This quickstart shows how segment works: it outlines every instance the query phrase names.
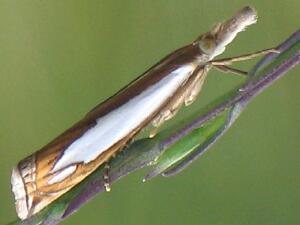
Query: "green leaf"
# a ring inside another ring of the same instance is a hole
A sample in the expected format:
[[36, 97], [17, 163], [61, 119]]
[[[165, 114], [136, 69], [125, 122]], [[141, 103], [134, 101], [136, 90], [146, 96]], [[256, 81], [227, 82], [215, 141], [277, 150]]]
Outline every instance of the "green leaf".
[[192, 152], [207, 141], [211, 139], [217, 132], [225, 128], [227, 121], [229, 110], [225, 110], [219, 114], [219, 115], [208, 121], [200, 127], [194, 130], [169, 147], [160, 157], [153, 162], [154, 165], [156, 165], [154, 170], [145, 177], [145, 180], [148, 180], [153, 177], [163, 172], [169, 168], [173, 166]]

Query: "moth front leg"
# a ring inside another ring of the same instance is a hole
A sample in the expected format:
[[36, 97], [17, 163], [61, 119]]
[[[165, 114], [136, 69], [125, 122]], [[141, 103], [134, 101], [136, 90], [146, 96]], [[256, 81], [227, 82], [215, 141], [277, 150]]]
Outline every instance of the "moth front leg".
[[247, 54], [234, 57], [225, 58], [221, 59], [217, 59], [209, 62], [214, 66], [217, 65], [230, 65], [235, 62], [244, 61], [252, 59], [257, 57], [267, 55], [265, 54], [276, 53], [280, 53], [280, 51], [274, 48], [270, 48], [270, 49], [261, 50], [259, 51]]

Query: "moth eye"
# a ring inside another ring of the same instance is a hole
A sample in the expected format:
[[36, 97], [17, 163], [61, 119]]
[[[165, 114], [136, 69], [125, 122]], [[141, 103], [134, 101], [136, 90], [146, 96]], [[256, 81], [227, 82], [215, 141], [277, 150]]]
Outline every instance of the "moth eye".
[[215, 39], [211, 36], [204, 36], [204, 37], [200, 39], [199, 43], [199, 47], [204, 53], [209, 54], [209, 55], [213, 53], [216, 47]]

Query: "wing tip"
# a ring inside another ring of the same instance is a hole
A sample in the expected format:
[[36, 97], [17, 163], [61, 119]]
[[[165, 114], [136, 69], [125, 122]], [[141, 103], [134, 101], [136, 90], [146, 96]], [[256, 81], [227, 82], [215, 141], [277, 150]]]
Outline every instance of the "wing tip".
[[14, 195], [15, 201], [16, 212], [19, 218], [23, 220], [27, 218], [29, 214], [29, 210], [28, 208], [26, 195], [26, 190], [25, 185], [18, 166], [15, 166], [12, 171], [11, 179], [12, 191]]
[[16, 212], [19, 218], [23, 220], [30, 217], [33, 204], [33, 197], [29, 192], [35, 191], [36, 187], [35, 183], [36, 175], [36, 170], [35, 155], [31, 155], [20, 162], [13, 168], [11, 178], [12, 191], [14, 195], [15, 201]]

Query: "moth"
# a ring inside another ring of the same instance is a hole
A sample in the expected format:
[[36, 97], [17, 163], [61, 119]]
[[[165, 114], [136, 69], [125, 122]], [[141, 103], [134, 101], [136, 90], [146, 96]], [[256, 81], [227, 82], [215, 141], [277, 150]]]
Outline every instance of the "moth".
[[[209, 31], [200, 36], [193, 42], [175, 51], [168, 55], [127, 86], [105, 101], [101, 103], [88, 113], [78, 122], [41, 149], [19, 162], [12, 172], [11, 182], [14, 195], [17, 214], [20, 219], [25, 219], [37, 213], [68, 191], [102, 165], [107, 164], [111, 157], [116, 154], [129, 142], [147, 126], [152, 126], [152, 131], [149, 135], [153, 138], [158, 127], [176, 115], [181, 106], [193, 103], [202, 88], [205, 79], [210, 69], [215, 68], [225, 72], [231, 72], [237, 74], [245, 75], [248, 73], [228, 66], [234, 62], [246, 60], [264, 54], [275, 51], [274, 48], [236, 57], [214, 60], [214, 58], [224, 52], [226, 46], [242, 31], [248, 26], [255, 23], [257, 18], [256, 11], [251, 7], [247, 6], [238, 11], [233, 17], [222, 23], [218, 23]], [[106, 189], [109, 190], [109, 180], [106, 185]], [[106, 175], [105, 179], [110, 178]]]

